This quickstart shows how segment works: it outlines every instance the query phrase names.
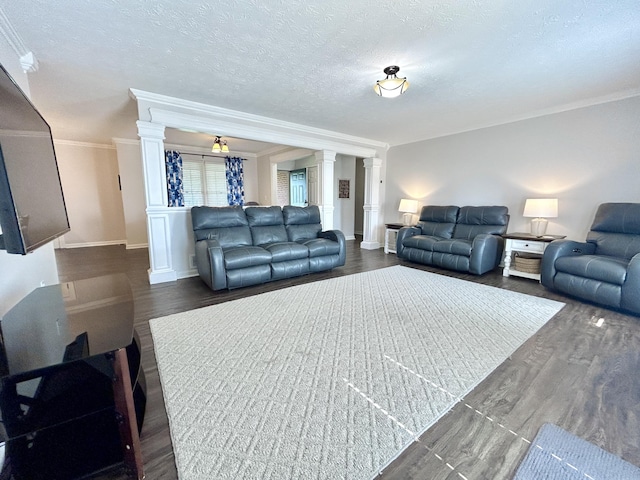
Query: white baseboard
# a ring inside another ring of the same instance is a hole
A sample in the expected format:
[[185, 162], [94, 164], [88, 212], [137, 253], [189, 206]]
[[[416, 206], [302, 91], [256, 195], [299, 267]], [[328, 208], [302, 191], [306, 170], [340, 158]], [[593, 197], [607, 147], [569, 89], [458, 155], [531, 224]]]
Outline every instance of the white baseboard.
[[354, 240], [356, 239], [355, 235], [351, 236], [346, 236], [345, 239], [347, 241]]
[[131, 244], [127, 243], [126, 245], [126, 249], [128, 250], [131, 249], [135, 249], [148, 248], [148, 243], [136, 244]]
[[381, 248], [383, 246], [378, 242], [366, 242], [362, 241], [360, 245], [360, 248], [370, 250]]
[[101, 246], [122, 245], [126, 245], [126, 240], [114, 240], [110, 241], [90, 242], [75, 243], [71, 243], [65, 242], [64, 245], [61, 245], [60, 248], [65, 249], [80, 248]]

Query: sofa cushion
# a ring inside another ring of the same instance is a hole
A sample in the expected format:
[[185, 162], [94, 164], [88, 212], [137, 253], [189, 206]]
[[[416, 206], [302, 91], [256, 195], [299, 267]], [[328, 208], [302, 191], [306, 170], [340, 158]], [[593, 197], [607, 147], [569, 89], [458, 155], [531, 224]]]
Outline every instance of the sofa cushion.
[[286, 226], [286, 229], [289, 241], [298, 242], [303, 242], [308, 240], [317, 238], [322, 228], [320, 224], [311, 224], [309, 225], [290, 225]]
[[501, 235], [506, 233], [507, 227], [509, 221], [508, 208], [504, 206], [465, 206], [460, 209], [457, 222], [453, 234], [453, 238], [461, 238], [471, 240], [480, 234], [490, 234]]
[[560, 257], [556, 260], [555, 265], [556, 270], [563, 273], [618, 285], [622, 285], [626, 278], [628, 264], [627, 260], [621, 258], [598, 255], [581, 255], [577, 256], [566, 256]]
[[463, 239], [445, 239], [434, 243], [433, 248], [433, 252], [448, 253], [468, 257], [471, 255], [472, 247], [472, 241]]
[[260, 246], [265, 246], [263, 245], [283, 242], [287, 242], [288, 240], [287, 234], [284, 225], [272, 225], [268, 226], [255, 226], [251, 227], [251, 232], [253, 241], [253, 245]]
[[415, 248], [428, 251], [433, 251], [434, 244], [444, 239], [436, 236], [420, 235], [415, 235], [410, 237], [405, 238], [402, 245], [407, 248]]
[[586, 242], [596, 244], [596, 255], [602, 255], [620, 257], [628, 260], [640, 252], [640, 235], [597, 231], [590, 231], [587, 236]]
[[424, 206], [421, 210], [419, 221], [417, 225], [423, 235], [445, 238], [451, 238], [460, 207], [454, 206]]
[[305, 248], [308, 248], [309, 253], [309, 257], [312, 258], [329, 255], [339, 254], [340, 250], [339, 243], [328, 239], [322, 238], [315, 238], [304, 242]]
[[225, 268], [228, 270], [232, 270], [271, 263], [272, 257], [271, 253], [265, 249], [257, 246], [237, 246], [223, 249], [224, 255]]
[[222, 248], [247, 245], [252, 245], [252, 238], [247, 219], [242, 208], [238, 206], [224, 207], [212, 207], [202, 206], [200, 207], [192, 207], [191, 212], [194, 235], [196, 241], [207, 239], [216, 239], [220, 244]]
[[595, 231], [621, 233], [625, 234], [640, 235], [640, 203], [603, 203], [598, 208], [591, 229]]
[[270, 207], [249, 207], [244, 210], [251, 230], [253, 245], [260, 246], [280, 242], [285, 242], [289, 240], [284, 226], [282, 211], [279, 206], [274, 206]]
[[250, 227], [258, 226], [284, 225], [282, 210], [280, 206], [273, 206], [269, 207], [247, 207], [245, 210], [245, 214]]
[[307, 258], [309, 255], [309, 249], [304, 245], [294, 242], [280, 242], [261, 246], [272, 254], [272, 262], [281, 262], [290, 260]]
[[282, 208], [285, 226], [287, 225], [321, 224], [320, 212], [318, 206], [312, 205], [306, 207], [302, 207], [287, 205]]

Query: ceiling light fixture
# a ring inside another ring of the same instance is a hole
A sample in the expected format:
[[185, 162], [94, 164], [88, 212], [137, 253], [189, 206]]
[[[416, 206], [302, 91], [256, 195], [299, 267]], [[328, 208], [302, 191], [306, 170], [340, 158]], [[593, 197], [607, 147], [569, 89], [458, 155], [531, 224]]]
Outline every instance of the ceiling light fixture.
[[217, 153], [224, 152], [222, 153], [227, 153], [229, 152], [229, 148], [226, 140], [222, 140], [219, 136], [216, 136], [212, 147], [212, 152]]
[[382, 71], [387, 75], [385, 79], [377, 81], [374, 90], [377, 95], [387, 98], [392, 98], [400, 96], [403, 93], [409, 88], [409, 83], [406, 79], [406, 77], [402, 78], [398, 78], [396, 75], [400, 69], [398, 66], [389, 66]]

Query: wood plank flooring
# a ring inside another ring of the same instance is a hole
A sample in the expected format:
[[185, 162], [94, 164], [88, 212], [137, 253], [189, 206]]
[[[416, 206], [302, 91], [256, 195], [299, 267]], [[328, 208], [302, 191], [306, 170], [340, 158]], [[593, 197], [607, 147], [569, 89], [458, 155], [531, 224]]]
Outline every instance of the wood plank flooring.
[[[635, 464], [640, 466], [640, 378], [640, 318], [612, 311], [549, 292], [535, 281], [513, 277], [503, 278], [500, 269], [480, 277], [421, 266], [400, 261], [393, 254], [385, 255], [382, 250], [371, 251], [359, 249], [359, 241], [348, 241], [347, 265], [332, 271], [230, 291], [213, 292], [197, 277], [159, 285], [149, 285], [147, 277], [148, 258], [146, 249], [126, 250], [121, 246], [96, 247], [55, 251], [61, 282], [119, 272], [127, 273], [135, 298], [135, 324], [141, 338], [148, 393], [147, 411], [141, 436], [146, 478], [153, 480], [173, 480], [177, 477], [167, 420], [148, 323], [153, 318], [232, 300], [294, 285], [400, 264], [497, 287], [562, 301], [568, 305], [468, 395], [380, 473], [378, 479], [495, 479], [510, 479], [541, 425], [545, 423], [553, 423]], [[599, 317], [606, 320], [600, 329], [594, 325]], [[127, 478], [121, 475], [110, 475], [109, 480]]]

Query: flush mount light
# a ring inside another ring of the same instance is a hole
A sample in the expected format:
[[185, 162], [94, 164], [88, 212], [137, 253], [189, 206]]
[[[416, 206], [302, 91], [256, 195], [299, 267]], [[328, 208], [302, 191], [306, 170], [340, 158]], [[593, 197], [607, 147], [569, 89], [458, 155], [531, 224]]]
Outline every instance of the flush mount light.
[[217, 153], [221, 152], [225, 153], [229, 153], [229, 148], [226, 140], [222, 140], [219, 136], [216, 136], [212, 147], [212, 152]]
[[383, 71], [386, 75], [385, 79], [377, 81], [374, 90], [377, 95], [387, 98], [391, 98], [398, 97], [408, 89], [409, 83], [406, 79], [406, 77], [402, 78], [398, 78], [396, 74], [401, 69], [397, 66], [388, 66]]

